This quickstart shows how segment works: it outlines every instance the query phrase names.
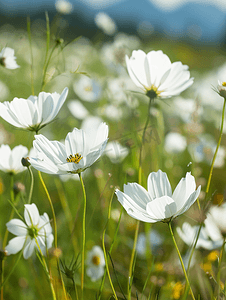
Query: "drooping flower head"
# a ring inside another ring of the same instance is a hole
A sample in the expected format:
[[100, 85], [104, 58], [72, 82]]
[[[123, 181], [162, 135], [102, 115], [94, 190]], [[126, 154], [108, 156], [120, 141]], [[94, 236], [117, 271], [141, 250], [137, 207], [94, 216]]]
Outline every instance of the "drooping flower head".
[[140, 185], [136, 183], [129, 183], [124, 186], [124, 193], [116, 189], [116, 194], [119, 201], [123, 206], [131, 217], [145, 222], [154, 223], [159, 221], [168, 222], [187, 211], [190, 207], [197, 199], [201, 189], [200, 185], [196, 191], [196, 186], [194, 177], [187, 171], [186, 177], [181, 179], [173, 193], [166, 173], [165, 173], [160, 170], [157, 172], [153, 172], [149, 174], [147, 183], [148, 187], [148, 191]]
[[34, 147], [38, 154], [38, 158], [30, 158], [29, 161], [33, 167], [45, 173], [52, 174], [56, 174], [61, 175], [70, 173], [75, 174], [80, 173], [92, 165], [102, 154], [106, 146], [108, 138], [108, 127], [105, 123], [101, 123], [96, 131], [93, 129], [85, 131], [81, 129], [74, 128], [72, 132], [68, 133], [65, 140], [65, 145], [57, 141], [49, 141], [47, 138], [40, 134], [35, 136], [35, 140], [33, 143]]
[[8, 69], [15, 69], [20, 67], [16, 62], [16, 57], [14, 55], [14, 49], [8, 47], [4, 47], [0, 53], [0, 65], [1, 65]]
[[151, 51], [147, 54], [141, 50], [133, 51], [131, 57], [126, 56], [126, 62], [128, 71], [131, 78], [135, 84], [145, 92], [148, 97], [152, 99], [157, 97], [162, 98], [168, 98], [173, 96], [178, 95], [193, 84], [193, 78], [190, 78], [190, 73], [188, 70], [188, 66], [184, 65], [180, 62], [176, 62], [172, 63], [166, 54], [164, 54], [161, 50], [157, 51]]
[[18, 219], [12, 219], [6, 224], [8, 231], [17, 236], [9, 241], [9, 243], [5, 249], [8, 255], [12, 254], [16, 254], [18, 252], [23, 249], [23, 255], [25, 259], [29, 258], [32, 254], [35, 248], [39, 250], [40, 248], [43, 255], [47, 254], [46, 253], [46, 249], [49, 249], [52, 245], [54, 237], [53, 236], [49, 218], [45, 212], [41, 217], [36, 205], [34, 204], [25, 204], [24, 217], [25, 223]]
[[16, 127], [23, 128], [32, 131], [38, 132], [42, 128], [49, 123], [55, 118], [66, 99], [68, 92], [68, 88], [65, 88], [61, 94], [56, 93], [48, 93], [42, 92], [37, 96], [31, 96], [27, 99], [19, 98], [14, 98], [12, 102], [5, 101], [7, 102], [0, 103], [0, 116], [6, 121]]
[[88, 276], [90, 277], [93, 282], [96, 281], [102, 277], [104, 273], [104, 269], [105, 263], [104, 254], [102, 248], [99, 246], [94, 246], [88, 253], [88, 255], [86, 263], [88, 267], [86, 271]]

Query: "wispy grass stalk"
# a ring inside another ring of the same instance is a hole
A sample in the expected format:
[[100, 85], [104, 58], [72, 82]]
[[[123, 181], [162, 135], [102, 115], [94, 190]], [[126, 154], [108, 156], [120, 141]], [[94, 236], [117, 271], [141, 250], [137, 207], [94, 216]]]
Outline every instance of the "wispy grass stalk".
[[175, 239], [171, 225], [171, 222], [168, 223], [169, 228], [173, 241], [174, 244], [178, 254], [179, 259], [181, 263], [182, 268], [184, 273], [187, 284], [190, 290], [191, 295], [193, 300], [195, 300], [195, 298], [192, 290], [190, 284], [187, 274], [180, 252]]
[[34, 90], [34, 65], [33, 54], [32, 47], [31, 30], [31, 25], [30, 18], [28, 15], [27, 20], [27, 30], [29, 42], [30, 48], [31, 64], [31, 87], [32, 95], [35, 95]]
[[115, 193], [113, 193], [110, 200], [108, 212], [108, 217], [107, 222], [105, 228], [103, 232], [102, 241], [103, 250], [104, 254], [106, 267], [106, 271], [108, 275], [108, 277], [112, 290], [114, 296], [116, 300], [118, 300], [118, 297], [117, 296], [112, 282], [110, 273], [108, 265], [108, 258], [106, 253], [105, 244], [105, 234], [108, 224], [108, 223], [110, 219], [111, 207], [112, 201], [114, 194]]
[[85, 251], [86, 233], [86, 203], [87, 201], [85, 188], [81, 173], [79, 173], [79, 176], [82, 188], [84, 200], [83, 214], [82, 231], [83, 240], [82, 241], [82, 251], [81, 268], [81, 286], [82, 298], [80, 299], [83, 299], [84, 281], [84, 274], [85, 256]]

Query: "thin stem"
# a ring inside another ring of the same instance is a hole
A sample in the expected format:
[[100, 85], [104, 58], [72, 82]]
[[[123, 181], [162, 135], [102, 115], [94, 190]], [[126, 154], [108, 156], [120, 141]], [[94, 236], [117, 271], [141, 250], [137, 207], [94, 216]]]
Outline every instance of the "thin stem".
[[82, 253], [81, 272], [81, 283], [82, 299], [83, 299], [84, 280], [84, 276], [85, 252], [85, 244], [86, 230], [85, 226], [86, 214], [86, 194], [84, 185], [81, 173], [79, 173], [79, 176], [82, 187], [84, 199], [83, 219], [82, 227], [83, 231], [82, 249]]
[[33, 73], [34, 75], [33, 64], [33, 55], [32, 48], [31, 33], [31, 27], [30, 18], [28, 15], [27, 20], [27, 28], [29, 43], [30, 47], [31, 63], [31, 87], [32, 95], [34, 95], [34, 77]]
[[74, 239], [73, 230], [73, 226], [74, 228], [73, 221], [71, 211], [69, 206], [68, 203], [67, 199], [64, 192], [62, 184], [59, 179], [55, 178], [55, 183], [58, 193], [62, 207], [68, 223], [68, 225], [70, 232], [73, 246], [75, 254], [77, 251], [77, 243], [75, 237]]
[[40, 171], [38, 171], [38, 174], [43, 187], [46, 193], [47, 197], [48, 200], [50, 205], [53, 217], [54, 229], [54, 243], [56, 249], [57, 247], [57, 230], [56, 217], [54, 209], [50, 195], [45, 184]]
[[[54, 245], [57, 250], [57, 228], [56, 217], [54, 209], [51, 198], [48, 191], [43, 179], [40, 171], [38, 171], [39, 177], [45, 191], [50, 205], [53, 217], [54, 229]], [[64, 292], [64, 298], [67, 299], [67, 296], [65, 287], [62, 275], [60, 269], [59, 259], [56, 255], [57, 265], [57, 266], [61, 281], [63, 290]]]
[[148, 108], [148, 110], [146, 122], [143, 130], [142, 137], [141, 145], [140, 149], [139, 158], [139, 168], [138, 179], [138, 183], [141, 184], [142, 166], [142, 153], [143, 147], [145, 140], [145, 136], [147, 128], [150, 118], [150, 111], [152, 100], [155, 100], [151, 98], [150, 97]]
[[129, 269], [129, 274], [127, 286], [127, 292], [128, 300], [131, 300], [131, 296], [132, 280], [132, 276], [134, 261], [135, 254], [137, 241], [139, 230], [140, 221], [137, 221], [136, 226], [134, 238], [133, 248], [132, 250], [130, 262]]
[[103, 232], [102, 241], [103, 250], [105, 259], [106, 271], [108, 275], [108, 277], [112, 290], [113, 293], [116, 300], [118, 299], [118, 298], [115, 291], [111, 278], [109, 269], [108, 264], [108, 258], [106, 254], [105, 243], [105, 234], [109, 220], [110, 219], [111, 205], [114, 193], [113, 193], [111, 198], [110, 200], [108, 212], [108, 217], [107, 222], [105, 228]]
[[[132, 276], [134, 261], [136, 247], [139, 229], [140, 222], [138, 219], [136, 226], [134, 238], [133, 248], [132, 250], [129, 268], [129, 273], [127, 286], [128, 300], [131, 300], [131, 294], [132, 280]], [[147, 117], [143, 131], [142, 135], [142, 139], [141, 144], [139, 156], [139, 164], [138, 179], [138, 183], [141, 184], [142, 180], [142, 153], [143, 147], [145, 140], [145, 136], [147, 128], [150, 118], [150, 111], [152, 100], [154, 100], [154, 98], [150, 98], [149, 101]]]
[[50, 28], [48, 12], [45, 12], [46, 22], [46, 50], [44, 66], [43, 71], [43, 78], [41, 90], [43, 90], [45, 80], [47, 65], [48, 54], [49, 50], [50, 40]]
[[220, 146], [221, 141], [223, 132], [224, 119], [225, 111], [226, 99], [224, 99], [224, 102], [222, 112], [222, 119], [221, 123], [220, 134], [218, 142], [213, 158], [211, 166], [208, 180], [206, 190], [206, 195], [208, 194], [211, 181], [212, 175], [214, 164], [217, 154], [218, 150]]
[[51, 53], [50, 51], [50, 54], [45, 66], [44, 65], [43, 77], [41, 89], [41, 91], [43, 91], [46, 84], [45, 80], [46, 76], [47, 69], [51, 59], [52, 55], [54, 51], [57, 47], [58, 46], [57, 43], [53, 46]]
[[[121, 219], [123, 210], [123, 208], [121, 205], [121, 209], [119, 218], [117, 226], [113, 239], [112, 243], [108, 252], [110, 255], [111, 253], [113, 248], [118, 232]], [[98, 300], [100, 300], [102, 291], [103, 289], [105, 279], [107, 271], [107, 269], [105, 269], [105, 270], [101, 284], [99, 291]], [[107, 262], [108, 264], [108, 261]]]
[[221, 249], [219, 260], [218, 266], [217, 281], [218, 295], [218, 299], [220, 299], [220, 294], [221, 288], [220, 283], [221, 269], [221, 265], [223, 260], [224, 250], [225, 243], [225, 239], [224, 237], [223, 243]]
[[[221, 125], [220, 130], [220, 134], [218, 142], [213, 158], [210, 169], [210, 171], [207, 183], [205, 194], [205, 202], [206, 202], [210, 186], [212, 175], [214, 164], [222, 138], [224, 121], [225, 113], [226, 99], [224, 99], [224, 102], [222, 112]], [[202, 225], [203, 227], [204, 222], [202, 221], [200, 224], [199, 231], [198, 229], [197, 235], [190, 254], [189, 261], [188, 265], [187, 272], [189, 272], [189, 270], [193, 254], [201, 231]], [[187, 288], [186, 289], [187, 291]]]
[[185, 277], [188, 287], [189, 286], [191, 294], [193, 300], [195, 300], [195, 298], [192, 290], [190, 284], [185, 268], [180, 252], [175, 239], [171, 225], [171, 222], [168, 223], [169, 227], [169, 228], [173, 241], [178, 254], [180, 262], [181, 262], [181, 264]]
[[43, 254], [36, 238], [35, 237], [35, 241], [38, 249], [41, 255], [41, 260], [38, 254], [38, 258], [39, 258], [42, 265], [48, 277], [49, 281], [52, 294], [53, 298], [53, 300], [57, 300], [55, 291], [53, 285], [52, 281], [47, 265]]
[[10, 271], [9, 273], [6, 277], [5, 279], [1, 284], [0, 288], [4, 288], [3, 287], [7, 281], [14, 271], [23, 253], [23, 251], [21, 251], [19, 255], [18, 256], [18, 257], [16, 261], [13, 265], [11, 269], [10, 267]]
[[77, 288], [77, 286], [76, 286], [74, 278], [72, 276], [72, 280], [74, 288], [74, 289], [76, 296], [76, 300], [79, 300]]
[[31, 179], [30, 193], [29, 191], [28, 205], [29, 203], [30, 205], [32, 196], [34, 185], [34, 178], [33, 173], [31, 169], [31, 166], [28, 166], [28, 169]]
[[[13, 204], [15, 199], [14, 194], [14, 175], [12, 174], [10, 174], [10, 199]], [[3, 281], [5, 282], [4, 279], [4, 267], [5, 263], [3, 259], [1, 269], [1, 300], [5, 299], [4, 298]], [[3, 240], [3, 249], [5, 249], [7, 243], [8, 235], [8, 231], [6, 228], [5, 234]], [[14, 214], [14, 209], [12, 209], [9, 220], [11, 220], [13, 218]]]

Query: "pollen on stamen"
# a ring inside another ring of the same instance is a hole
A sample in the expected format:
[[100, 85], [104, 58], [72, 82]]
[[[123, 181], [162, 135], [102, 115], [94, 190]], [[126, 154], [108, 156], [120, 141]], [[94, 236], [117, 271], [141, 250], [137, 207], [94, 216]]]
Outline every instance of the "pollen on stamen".
[[71, 155], [65, 160], [68, 162], [72, 162], [78, 164], [83, 157], [79, 154], [77, 152], [74, 156], [72, 155]]
[[226, 87], [226, 82], [222, 82], [222, 86]]

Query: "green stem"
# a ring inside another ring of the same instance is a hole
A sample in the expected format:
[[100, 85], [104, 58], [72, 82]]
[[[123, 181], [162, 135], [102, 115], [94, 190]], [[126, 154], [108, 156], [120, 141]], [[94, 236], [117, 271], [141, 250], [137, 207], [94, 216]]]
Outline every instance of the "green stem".
[[14, 271], [23, 253], [23, 251], [21, 251], [19, 255], [18, 256], [18, 257], [16, 261], [13, 265], [11, 269], [10, 267], [10, 271], [9, 273], [6, 277], [5, 279], [1, 284], [0, 288], [2, 289], [5, 284], [11, 275]]
[[[45, 191], [50, 205], [53, 217], [54, 229], [54, 245], [57, 250], [57, 228], [56, 217], [54, 209], [51, 198], [48, 191], [43, 179], [40, 171], [38, 171], [39, 177]], [[64, 294], [64, 299], [67, 299], [67, 295], [63, 279], [62, 274], [60, 270], [60, 267], [59, 260], [58, 256], [56, 256], [57, 264], [57, 266], [61, 281]]]
[[33, 173], [31, 169], [31, 166], [28, 166], [28, 169], [31, 179], [30, 193], [29, 191], [28, 205], [29, 203], [30, 205], [32, 196], [34, 185], [34, 178]]
[[[206, 202], [210, 186], [214, 164], [217, 154], [218, 150], [220, 146], [223, 132], [224, 119], [225, 113], [226, 99], [224, 99], [224, 102], [222, 112], [221, 125], [220, 130], [220, 134], [218, 142], [213, 158], [210, 169], [210, 171], [207, 183], [205, 194], [205, 199], [204, 201]], [[192, 247], [191, 254], [189, 258], [188, 269], [187, 267], [187, 272], [189, 272], [189, 270], [193, 254], [201, 231], [202, 225], [203, 227], [204, 222], [202, 221], [200, 224], [200, 226], [194, 243]], [[187, 286], [185, 293], [185, 295], [188, 288]]]
[[113, 193], [111, 198], [110, 200], [108, 212], [108, 217], [107, 222], [105, 228], [103, 232], [102, 243], [104, 255], [105, 259], [106, 271], [108, 275], [109, 281], [112, 289], [113, 295], [114, 293], [114, 298], [117, 300], [118, 298], [115, 291], [111, 278], [109, 269], [108, 264], [108, 258], [106, 254], [105, 243], [105, 234], [110, 217], [111, 207], [111, 206], [114, 193]]
[[[10, 195], [11, 201], [13, 204], [15, 199], [14, 194], [14, 175], [12, 174], [10, 174]], [[4, 267], [5, 263], [3, 259], [1, 269], [1, 300], [3, 300], [4, 297], [3, 282], [5, 282], [4, 279]], [[5, 234], [3, 240], [3, 249], [5, 249], [7, 243], [8, 235], [8, 231], [6, 228]], [[9, 220], [11, 220], [13, 218], [14, 214], [14, 209], [12, 209]]]
[[[136, 226], [134, 238], [133, 248], [132, 250], [129, 268], [129, 273], [127, 286], [127, 290], [128, 300], [131, 300], [131, 296], [132, 280], [132, 276], [134, 261], [136, 247], [139, 229], [140, 222], [138, 219]], [[142, 180], [142, 153], [143, 147], [145, 140], [145, 136], [147, 128], [150, 118], [150, 111], [152, 100], [154, 100], [154, 98], [149, 98], [149, 102], [148, 109], [147, 117], [143, 131], [141, 144], [139, 156], [139, 164], [138, 179], [138, 183], [141, 184]]]
[[221, 288], [220, 283], [221, 269], [221, 265], [223, 260], [224, 250], [225, 243], [225, 239], [224, 237], [223, 243], [221, 249], [219, 260], [218, 266], [217, 281], [218, 297], [219, 300], [220, 298], [220, 294]]
[[74, 228], [73, 221], [71, 211], [69, 206], [68, 203], [67, 199], [64, 192], [62, 184], [58, 178], [55, 178], [55, 183], [58, 193], [62, 207], [68, 223], [68, 225], [70, 232], [73, 246], [75, 254], [76, 252], [77, 254], [77, 243], [75, 238], [73, 234], [73, 226]]
[[56, 217], [54, 209], [50, 195], [45, 184], [40, 171], [38, 171], [38, 174], [43, 187], [47, 196], [47, 198], [49, 202], [51, 209], [53, 217], [54, 229], [54, 243], [56, 249], [57, 247], [57, 230]]
[[[43, 254], [36, 238], [35, 237], [35, 241], [38, 249], [41, 255], [41, 259], [40, 261], [48, 277], [49, 281], [52, 294], [53, 298], [53, 300], [57, 300], [55, 291], [53, 285], [52, 281], [47, 265]], [[38, 257], [40, 260], [39, 254]]]
[[33, 54], [32, 49], [31, 34], [31, 27], [30, 18], [28, 15], [27, 20], [27, 28], [29, 43], [30, 47], [31, 61], [31, 85], [32, 95], [34, 95], [34, 77], [33, 73], [34, 75], [33, 64]]
[[207, 195], [208, 194], [211, 181], [212, 175], [214, 164], [217, 154], [218, 150], [220, 146], [221, 141], [223, 132], [224, 119], [225, 111], [226, 99], [224, 99], [224, 102], [222, 112], [222, 119], [221, 123], [220, 134], [218, 142], [213, 158], [211, 166], [208, 180], [206, 190], [206, 197]]
[[83, 231], [82, 249], [82, 254], [81, 271], [81, 284], [82, 298], [83, 300], [84, 279], [84, 273], [85, 255], [85, 246], [86, 230], [85, 226], [86, 216], [86, 203], [87, 199], [86, 198], [86, 194], [84, 185], [81, 173], [79, 173], [79, 176], [82, 187], [84, 199], [83, 219], [82, 227]]
[[53, 53], [57, 47], [58, 46], [57, 43], [53, 46], [51, 53], [50, 51], [50, 54], [45, 66], [44, 65], [43, 77], [41, 89], [41, 91], [43, 91], [46, 84], [45, 80], [46, 76], [47, 69], [51, 59]]
[[169, 227], [169, 228], [173, 241], [178, 254], [180, 262], [181, 262], [181, 264], [185, 277], [187, 284], [190, 290], [191, 295], [193, 300], [195, 300], [195, 298], [192, 290], [190, 284], [185, 268], [180, 252], [175, 239], [171, 225], [171, 222], [168, 223]]

